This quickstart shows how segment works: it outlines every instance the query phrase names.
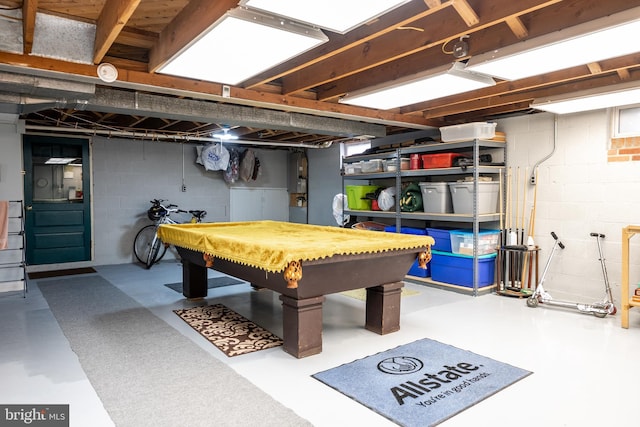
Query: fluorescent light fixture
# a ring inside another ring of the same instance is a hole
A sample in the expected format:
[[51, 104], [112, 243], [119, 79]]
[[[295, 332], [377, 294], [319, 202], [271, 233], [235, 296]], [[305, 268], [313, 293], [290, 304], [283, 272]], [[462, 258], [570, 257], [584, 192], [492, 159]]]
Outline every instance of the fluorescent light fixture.
[[247, 79], [327, 41], [328, 37], [318, 29], [261, 13], [240, 8], [230, 10], [187, 47], [159, 69], [160, 73], [233, 85], [237, 85]]
[[240, 5], [265, 11], [289, 18], [335, 32], [343, 34], [403, 4], [408, 3], [408, 0], [327, 0], [311, 2], [302, 0], [241, 0]]
[[46, 163], [44, 164], [64, 165], [68, 164], [76, 160], [76, 158], [50, 158], [44, 162]]
[[456, 62], [450, 67], [430, 70], [428, 74], [422, 74], [379, 85], [351, 93], [340, 99], [341, 103], [385, 110], [413, 104], [495, 85], [495, 81], [489, 77], [472, 73], [465, 70], [463, 63]]
[[565, 95], [533, 100], [535, 101], [531, 105], [532, 108], [558, 114], [564, 114], [594, 110], [627, 105], [637, 104], [640, 97], [640, 82], [631, 82], [627, 83], [600, 88], [596, 90], [588, 90]]
[[638, 37], [640, 33], [640, 8], [635, 8], [626, 11], [555, 32], [550, 34], [529, 40], [471, 58], [466, 69], [476, 72], [507, 80], [515, 80], [581, 65], [639, 52]]

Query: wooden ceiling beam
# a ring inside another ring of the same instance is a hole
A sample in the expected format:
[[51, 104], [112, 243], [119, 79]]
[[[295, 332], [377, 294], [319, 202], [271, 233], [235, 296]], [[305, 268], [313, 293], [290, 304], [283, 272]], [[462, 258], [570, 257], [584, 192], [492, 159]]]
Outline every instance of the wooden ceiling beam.
[[429, 9], [425, 9], [423, 5], [418, 2], [411, 2], [384, 15], [385, 19], [379, 19], [350, 31], [344, 35], [338, 36], [329, 33], [329, 41], [310, 51], [302, 54], [294, 59], [254, 77], [243, 83], [245, 88], [251, 88], [268, 83], [299, 71], [353, 48], [362, 45], [383, 35], [394, 31], [399, 27], [409, 27], [414, 22], [445, 8], [443, 4], [435, 5]]
[[203, 33], [229, 10], [237, 6], [238, 0], [220, 0], [213, 2], [206, 0], [192, 0], [185, 7], [165, 28], [160, 34], [158, 42], [154, 45], [150, 52], [148, 71], [154, 72]]
[[451, 0], [450, 3], [466, 24], [469, 28], [476, 25], [481, 21], [477, 14], [467, 1], [468, 0]]
[[107, 0], [96, 23], [96, 33], [95, 37], [93, 62], [97, 64], [101, 62], [103, 58], [138, 6], [141, 0]]
[[[442, 109], [455, 108], [463, 108], [469, 99], [479, 100], [484, 99], [495, 99], [513, 92], [521, 93], [536, 90], [547, 87], [568, 85], [575, 81], [581, 81], [593, 77], [586, 66], [579, 66], [554, 72], [542, 76], [535, 76], [513, 82], [500, 82], [495, 86], [467, 93], [452, 96], [422, 103], [399, 109], [402, 114], [419, 111], [423, 111], [425, 118], [437, 117]], [[619, 74], [621, 70], [628, 70], [637, 68], [640, 63], [640, 53], [638, 53], [600, 62], [602, 74]]]
[[23, 39], [23, 53], [27, 55], [31, 53], [34, 39], [35, 27], [36, 14], [38, 6], [38, 0], [24, 0], [22, 7]]
[[[319, 100], [336, 99], [348, 92], [375, 86], [414, 75], [424, 71], [427, 63], [429, 68], [435, 68], [452, 62], [450, 58], [442, 55], [440, 47], [436, 46], [370, 69], [363, 73], [359, 73], [331, 81], [316, 88]], [[602, 2], [598, 0], [582, 0], [582, 4], [588, 8], [581, 13], [579, 22], [575, 16], [577, 5], [570, 3], [556, 3], [548, 9], [541, 9], [527, 17], [529, 32], [529, 37], [537, 37], [552, 32], [560, 30], [565, 27], [567, 21], [578, 23], [605, 16], [628, 7], [627, 0], [611, 0], [607, 2]], [[469, 42], [471, 57], [519, 42], [511, 29], [501, 23], [487, 28], [469, 30], [472, 35]], [[549, 14], [553, 15], [555, 19], [549, 19]]]
[[441, 0], [424, 0], [424, 1], [428, 8], [432, 9], [441, 6]]
[[[481, 109], [490, 108], [521, 102], [528, 99], [541, 98], [561, 95], [604, 86], [614, 85], [623, 82], [617, 73], [604, 73], [596, 77], [587, 78], [563, 81], [548, 85], [539, 85], [517, 91], [506, 91], [476, 98], [469, 97], [457, 103], [439, 106], [433, 109], [425, 110], [424, 117], [430, 119], [443, 116], [448, 116]], [[629, 77], [626, 81], [640, 81], [640, 69], [634, 71], [630, 70]]]
[[529, 33], [526, 27], [522, 21], [518, 16], [511, 16], [506, 18], [505, 22], [509, 27], [515, 36], [519, 39], [524, 39], [528, 37]]
[[[413, 22], [413, 26], [428, 29], [428, 31], [407, 31], [388, 33], [369, 41], [366, 45], [356, 46], [338, 54], [320, 63], [311, 65], [293, 74], [282, 78], [283, 94], [290, 94], [338, 80], [345, 77], [370, 70], [376, 67], [442, 44], [452, 39], [484, 29], [503, 22], [506, 18], [519, 13], [525, 13], [558, 3], [561, 0], [520, 0], [516, 2], [512, 0], [498, 0], [490, 8], [482, 9], [479, 16], [482, 23], [470, 30], [465, 23], [454, 17], [456, 13], [450, 8], [441, 8], [437, 14], [426, 15], [423, 19]], [[386, 81], [394, 80], [395, 76], [385, 76]], [[451, 63], [453, 57], [442, 57]]]
[[[222, 84], [199, 81], [164, 75], [123, 69], [119, 71], [118, 80], [111, 86], [128, 88], [135, 87], [144, 87], [157, 93], [167, 93], [184, 92], [196, 99], [220, 100], [226, 103], [251, 106], [259, 108], [268, 108], [286, 112], [313, 113], [317, 116], [338, 118], [347, 120], [354, 119], [375, 123], [394, 123], [403, 124], [410, 128], [420, 128], [432, 125], [419, 115], [402, 115], [396, 113], [324, 102], [292, 96], [285, 96], [280, 94], [260, 92], [243, 88], [231, 87], [229, 98], [222, 98]], [[74, 63], [48, 58], [0, 52], [0, 64], [4, 64], [44, 71], [54, 70], [58, 73], [68, 74], [70, 78], [76, 77], [89, 78], [97, 81], [97, 66]]]

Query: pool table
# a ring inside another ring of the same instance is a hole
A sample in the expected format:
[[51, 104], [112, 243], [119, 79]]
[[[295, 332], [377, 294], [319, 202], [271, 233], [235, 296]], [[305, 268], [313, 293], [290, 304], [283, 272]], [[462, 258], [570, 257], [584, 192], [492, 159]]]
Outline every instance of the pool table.
[[431, 237], [271, 221], [251, 221], [222, 223], [161, 225], [158, 232], [164, 243], [174, 245], [182, 258], [183, 268], [183, 295], [187, 298], [201, 298], [207, 296], [207, 267], [249, 282], [255, 287], [270, 289], [280, 294], [283, 310], [283, 349], [298, 359], [322, 352], [322, 306], [327, 294], [362, 288], [366, 288], [365, 328], [379, 334], [395, 333], [400, 327], [400, 299], [404, 276], [417, 258], [424, 267], [430, 258]]

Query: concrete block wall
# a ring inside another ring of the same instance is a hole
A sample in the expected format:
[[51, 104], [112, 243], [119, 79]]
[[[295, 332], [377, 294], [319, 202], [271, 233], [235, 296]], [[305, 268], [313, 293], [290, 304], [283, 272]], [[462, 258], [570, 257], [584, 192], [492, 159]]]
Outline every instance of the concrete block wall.
[[[621, 235], [623, 226], [640, 223], [640, 163], [634, 161], [608, 162], [611, 145], [610, 114], [606, 109], [587, 113], [556, 116], [547, 113], [499, 120], [497, 130], [506, 132], [508, 144], [508, 165], [512, 170], [528, 168], [529, 172], [540, 161], [550, 154], [550, 157], [539, 165], [537, 176], [537, 199], [534, 241], [540, 248], [540, 273], [554, 244], [550, 232], [555, 231], [567, 248], [556, 252], [545, 281], [545, 286], [556, 299], [591, 302], [604, 298], [604, 282], [595, 238], [589, 236], [590, 232], [604, 233], [603, 249], [610, 282], [617, 307], [620, 307], [621, 259]], [[640, 238], [631, 239], [630, 283], [632, 288], [640, 281]], [[527, 196], [530, 207], [535, 191], [535, 185], [527, 185]]]
[[[178, 205], [183, 209], [203, 209], [207, 211], [205, 222], [229, 221], [230, 210], [230, 186], [224, 181], [222, 171], [206, 171], [202, 166], [195, 163], [196, 157], [195, 146], [166, 142], [136, 141], [95, 137], [92, 143], [93, 202], [95, 263], [99, 265], [135, 262], [132, 247], [136, 233], [145, 225], [152, 223], [147, 219], [146, 212], [152, 199], [163, 199]], [[255, 150], [261, 162], [261, 176], [248, 184], [240, 180], [233, 186], [286, 188], [286, 151]], [[189, 220], [189, 214], [174, 217], [178, 220]], [[187, 191], [182, 191], [183, 181]]]

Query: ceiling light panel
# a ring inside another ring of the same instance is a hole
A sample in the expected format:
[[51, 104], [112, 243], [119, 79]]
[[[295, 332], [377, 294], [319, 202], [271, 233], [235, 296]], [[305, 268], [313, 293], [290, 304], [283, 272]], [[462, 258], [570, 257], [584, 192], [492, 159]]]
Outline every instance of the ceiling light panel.
[[341, 103], [386, 110], [439, 98], [495, 85], [495, 81], [488, 77], [467, 72], [463, 69], [463, 64], [457, 62], [449, 69], [432, 70], [429, 75], [416, 76], [386, 85], [381, 85], [348, 94], [340, 100]]
[[338, 33], [343, 34], [403, 4], [408, 3], [409, 0], [329, 0], [318, 1], [292, 0], [241, 0], [240, 5], [257, 9], [283, 16]]
[[232, 85], [237, 85], [249, 78], [319, 45], [328, 41], [327, 36], [318, 29], [283, 19], [244, 9], [237, 8], [228, 12], [191, 44], [159, 69], [159, 73]]
[[531, 105], [532, 108], [557, 114], [566, 114], [637, 104], [640, 97], [640, 85], [637, 81], [632, 83], [617, 85], [586, 91], [578, 92], [571, 94], [535, 100]]
[[637, 41], [640, 34], [640, 7], [625, 12], [572, 27], [547, 35], [526, 41], [471, 58], [467, 68], [472, 71], [508, 80], [516, 80], [555, 71], [634, 53], [640, 51], [640, 46]]

